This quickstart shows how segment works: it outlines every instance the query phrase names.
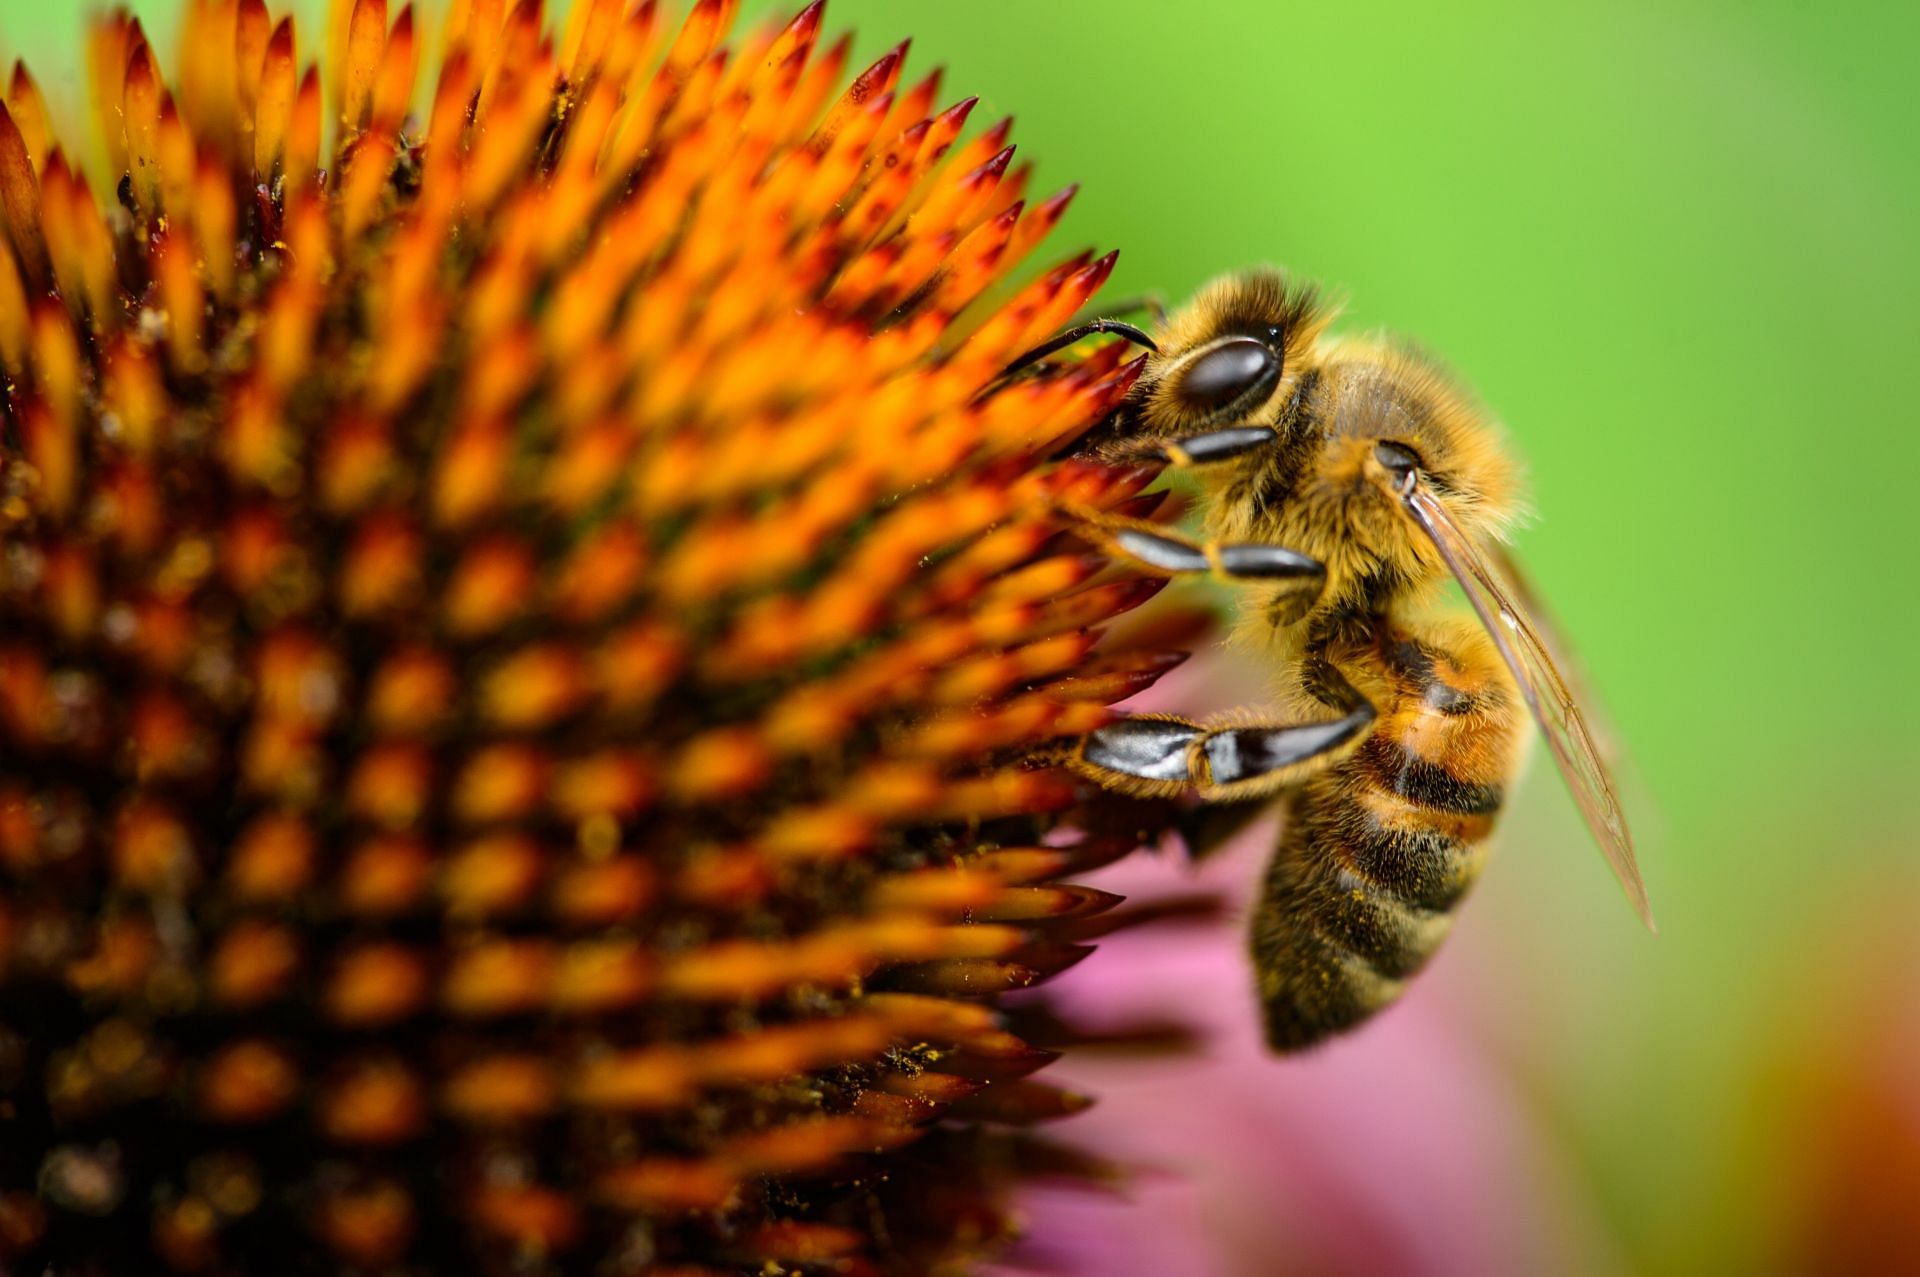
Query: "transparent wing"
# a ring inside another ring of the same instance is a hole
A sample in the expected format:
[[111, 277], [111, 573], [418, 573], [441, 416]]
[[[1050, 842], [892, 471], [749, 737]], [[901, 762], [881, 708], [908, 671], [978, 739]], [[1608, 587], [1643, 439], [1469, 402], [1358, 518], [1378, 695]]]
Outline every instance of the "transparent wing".
[[1601, 850], [1642, 921], [1652, 930], [1654, 925], [1646, 890], [1636, 862], [1632, 839], [1612, 779], [1576, 696], [1555, 660], [1555, 634], [1542, 618], [1536, 618], [1532, 593], [1508, 570], [1504, 555], [1487, 556], [1457, 524], [1422, 480], [1415, 479], [1403, 491], [1407, 506], [1453, 573], [1515, 678]]
[[1528, 619], [1575, 704], [1581, 707], [1582, 716], [1598, 759], [1604, 764], [1610, 778], [1623, 767], [1619, 735], [1604, 712], [1605, 706], [1592, 690], [1583, 665], [1527, 574], [1506, 546], [1494, 542], [1483, 551], [1519, 605], [1521, 615]]

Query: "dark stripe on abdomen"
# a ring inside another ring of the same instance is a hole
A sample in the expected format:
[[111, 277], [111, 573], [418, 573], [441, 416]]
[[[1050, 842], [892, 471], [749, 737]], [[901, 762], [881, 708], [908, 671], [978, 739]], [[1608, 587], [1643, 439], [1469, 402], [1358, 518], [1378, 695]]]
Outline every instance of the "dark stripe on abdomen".
[[1441, 767], [1414, 754], [1403, 746], [1376, 733], [1365, 742], [1359, 752], [1380, 784], [1389, 791], [1421, 807], [1454, 814], [1493, 814], [1503, 805], [1504, 786], [1463, 781]]
[[1355, 803], [1339, 811], [1334, 827], [1322, 836], [1325, 853], [1367, 883], [1371, 889], [1405, 905], [1427, 911], [1449, 911], [1459, 903], [1478, 876], [1482, 858], [1479, 848], [1483, 840], [1466, 840], [1433, 828], [1389, 829]]
[[1392, 830], [1380, 826], [1351, 794], [1352, 777], [1335, 774], [1319, 777], [1289, 805], [1287, 826], [1267, 875], [1251, 938], [1269, 1042], [1277, 1050], [1299, 1049], [1356, 1025], [1399, 996], [1404, 981], [1425, 965], [1451, 927], [1451, 911], [1477, 877], [1485, 855], [1484, 842], [1465, 842], [1432, 829]]
[[1481, 697], [1450, 684], [1438, 675], [1433, 649], [1415, 639], [1408, 637], [1387, 646], [1384, 653], [1387, 665], [1397, 675], [1421, 689], [1423, 706], [1450, 717], [1462, 716], [1481, 706]]
[[[1505, 797], [1502, 784], [1465, 781], [1431, 758], [1455, 757], [1481, 775], [1499, 774], [1527, 723], [1500, 687], [1498, 670], [1473, 670], [1397, 635], [1372, 652], [1392, 687], [1371, 735], [1358, 750], [1290, 795], [1283, 832], [1254, 914], [1251, 941], [1270, 1044], [1277, 1050], [1299, 1049], [1358, 1024], [1398, 997], [1406, 981], [1426, 963], [1450, 929], [1452, 913], [1484, 868], [1492, 825]], [[1473, 694], [1450, 683], [1444, 670], [1455, 670], [1481, 690]], [[1478, 665], [1491, 654], [1467, 653]]]

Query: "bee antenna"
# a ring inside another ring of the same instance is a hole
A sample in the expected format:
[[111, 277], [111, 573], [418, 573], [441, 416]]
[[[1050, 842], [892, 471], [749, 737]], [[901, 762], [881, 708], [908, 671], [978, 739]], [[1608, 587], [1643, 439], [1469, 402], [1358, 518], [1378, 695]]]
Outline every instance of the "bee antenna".
[[1000, 388], [1018, 374], [1054, 353], [1092, 335], [1111, 334], [1158, 354], [1158, 347], [1151, 337], [1137, 326], [1115, 319], [1101, 318], [1069, 329], [1029, 350], [1004, 367], [982, 390], [976, 399], [984, 398]]

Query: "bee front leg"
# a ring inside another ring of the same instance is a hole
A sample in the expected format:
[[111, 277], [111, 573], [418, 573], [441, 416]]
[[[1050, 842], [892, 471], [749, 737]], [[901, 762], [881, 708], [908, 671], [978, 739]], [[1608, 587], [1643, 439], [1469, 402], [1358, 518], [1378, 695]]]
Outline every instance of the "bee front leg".
[[1278, 446], [1279, 435], [1270, 427], [1255, 425], [1227, 427], [1175, 438], [1141, 438], [1123, 447], [1127, 455], [1144, 459], [1162, 459], [1178, 468], [1200, 467], [1232, 460]]

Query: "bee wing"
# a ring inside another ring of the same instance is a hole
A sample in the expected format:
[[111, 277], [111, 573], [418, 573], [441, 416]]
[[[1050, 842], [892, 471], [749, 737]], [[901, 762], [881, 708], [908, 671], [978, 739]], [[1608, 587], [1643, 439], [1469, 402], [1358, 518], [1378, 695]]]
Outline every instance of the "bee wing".
[[1423, 481], [1415, 480], [1404, 491], [1404, 501], [1457, 580], [1516, 680], [1599, 847], [1645, 926], [1655, 928], [1647, 895], [1636, 861], [1632, 838], [1611, 777], [1580, 704], [1555, 658], [1555, 633], [1543, 618], [1536, 617], [1533, 596], [1511, 571], [1503, 553], [1488, 557], [1451, 517]]
[[1556, 669], [1574, 701], [1583, 709], [1583, 719], [1598, 758], [1605, 765], [1609, 774], [1621, 768], [1622, 760], [1618, 733], [1604, 712], [1605, 706], [1592, 691], [1580, 661], [1551, 612], [1547, 609], [1531, 579], [1506, 546], [1496, 543], [1488, 547], [1488, 555], [1524, 616], [1529, 619], [1546, 652], [1552, 655]]

